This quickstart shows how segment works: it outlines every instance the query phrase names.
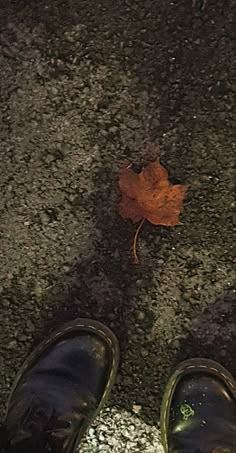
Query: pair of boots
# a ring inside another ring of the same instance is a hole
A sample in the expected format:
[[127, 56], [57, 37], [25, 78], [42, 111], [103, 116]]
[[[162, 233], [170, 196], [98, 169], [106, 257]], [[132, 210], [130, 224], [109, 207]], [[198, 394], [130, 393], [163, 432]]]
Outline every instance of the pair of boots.
[[[40, 345], [27, 360], [18, 374], [9, 400], [6, 418], [0, 432], [0, 453], [74, 453], [80, 442], [83, 435], [101, 408], [108, 396], [115, 379], [119, 360], [119, 349], [117, 339], [109, 329], [98, 322], [86, 319], [77, 319], [56, 332]], [[193, 359], [181, 363], [174, 372], [169, 381], [165, 390], [161, 412], [161, 426], [162, 440], [165, 452], [172, 453], [236, 453], [235, 425], [236, 421], [236, 384], [231, 374], [218, 363], [205, 359]]]

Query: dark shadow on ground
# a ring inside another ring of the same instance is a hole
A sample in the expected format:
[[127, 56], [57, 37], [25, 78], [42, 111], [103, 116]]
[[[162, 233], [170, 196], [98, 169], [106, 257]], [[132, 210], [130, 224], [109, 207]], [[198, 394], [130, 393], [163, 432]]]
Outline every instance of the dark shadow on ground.
[[[89, 203], [93, 206], [93, 218], [96, 219], [95, 230], [100, 233], [96, 241], [95, 253], [87, 260], [81, 258], [44, 297], [45, 307], [50, 307], [49, 311], [44, 311], [41, 304], [41, 320], [37, 325], [37, 329], [34, 339], [34, 345], [38, 344], [48, 333], [64, 323], [79, 317], [87, 317], [98, 320], [110, 327], [117, 336], [120, 344], [121, 354], [121, 364], [118, 384], [112, 393], [109, 404], [118, 404], [127, 411], [131, 411], [134, 401], [142, 400], [143, 406], [142, 417], [149, 423], [157, 422], [159, 415], [159, 405], [152, 407], [152, 419], [150, 419], [150, 408], [144, 405], [155, 392], [152, 385], [146, 385], [147, 379], [147, 366], [154, 367], [153, 373], [148, 376], [158, 375], [159, 364], [155, 362], [156, 353], [150, 340], [149, 357], [144, 358], [139, 354], [143, 345], [137, 342], [137, 334], [134, 320], [137, 309], [136, 299], [139, 295], [140, 290], [147, 291], [154, 273], [151, 266], [145, 258], [137, 267], [133, 263], [131, 253], [131, 245], [135, 227], [106, 210], [106, 201], [107, 193], [97, 185], [96, 192], [96, 200], [92, 198]], [[142, 322], [142, 329], [147, 332], [151, 331], [153, 323], [153, 315], [146, 306], [145, 318]], [[103, 167], [101, 175], [97, 173], [95, 183], [99, 181], [101, 177], [106, 178], [106, 171]], [[136, 374], [132, 377], [132, 366]], [[163, 236], [169, 234], [163, 229]], [[132, 379], [137, 382], [133, 385]], [[109, 174], [107, 178], [109, 182]]]
[[177, 357], [178, 361], [193, 357], [204, 357], [219, 361], [236, 377], [235, 349], [236, 339], [236, 327], [235, 323], [236, 315], [236, 291], [232, 290], [227, 292], [224, 297], [219, 298], [215, 303], [210, 306], [196, 317], [192, 322], [191, 329], [185, 339], [181, 342], [180, 351]]

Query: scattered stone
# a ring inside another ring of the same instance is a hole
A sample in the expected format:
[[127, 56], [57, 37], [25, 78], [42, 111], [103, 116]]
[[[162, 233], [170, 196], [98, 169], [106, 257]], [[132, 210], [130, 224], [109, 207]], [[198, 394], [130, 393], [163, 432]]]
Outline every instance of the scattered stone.
[[135, 414], [139, 415], [142, 409], [142, 406], [140, 405], [133, 405], [132, 410]]

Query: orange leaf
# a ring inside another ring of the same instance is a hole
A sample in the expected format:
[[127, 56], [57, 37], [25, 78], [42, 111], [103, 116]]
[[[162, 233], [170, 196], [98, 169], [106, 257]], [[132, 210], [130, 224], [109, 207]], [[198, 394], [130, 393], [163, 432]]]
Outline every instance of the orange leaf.
[[138, 222], [142, 219], [146, 219], [153, 224], [157, 225], [172, 226], [180, 224], [179, 215], [182, 209], [183, 201], [185, 193], [188, 189], [188, 185], [172, 185], [168, 180], [168, 172], [157, 160], [148, 164], [139, 174], [135, 173], [132, 169], [126, 168], [121, 171], [119, 181], [119, 185], [122, 196], [121, 200], [118, 206], [118, 213], [124, 218], [130, 219], [134, 222]]

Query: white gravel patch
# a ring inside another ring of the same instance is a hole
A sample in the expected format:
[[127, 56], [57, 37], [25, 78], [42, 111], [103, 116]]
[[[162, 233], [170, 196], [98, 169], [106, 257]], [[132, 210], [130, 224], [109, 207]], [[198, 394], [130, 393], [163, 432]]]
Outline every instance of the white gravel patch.
[[136, 453], [164, 453], [164, 452], [160, 439], [160, 432], [158, 428], [147, 424], [135, 415], [124, 410], [116, 408], [107, 408], [102, 412], [88, 432], [80, 448], [79, 452], [82, 453]]

